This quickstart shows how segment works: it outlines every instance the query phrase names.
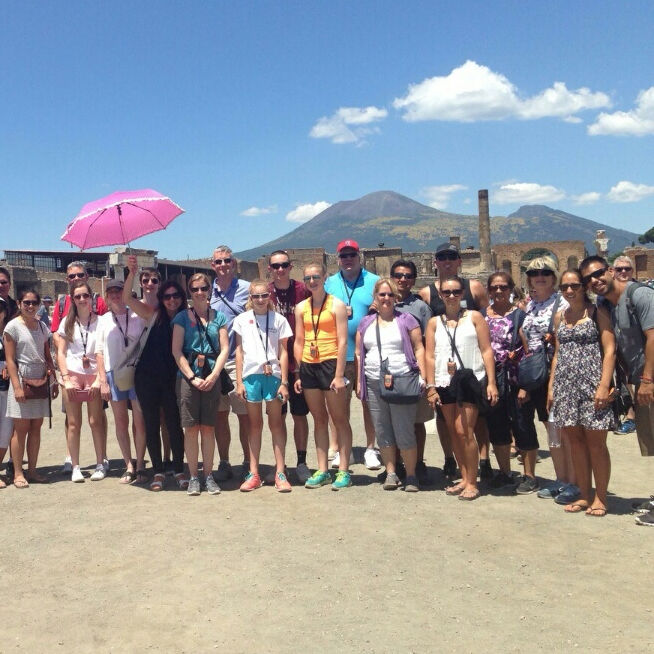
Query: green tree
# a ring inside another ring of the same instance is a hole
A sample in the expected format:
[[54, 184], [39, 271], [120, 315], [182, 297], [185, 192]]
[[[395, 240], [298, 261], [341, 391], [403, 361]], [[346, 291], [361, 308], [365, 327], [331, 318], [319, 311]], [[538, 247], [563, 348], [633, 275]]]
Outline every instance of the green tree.
[[638, 237], [638, 240], [640, 244], [654, 243], [654, 227], [653, 227], [648, 230], [642, 235]]

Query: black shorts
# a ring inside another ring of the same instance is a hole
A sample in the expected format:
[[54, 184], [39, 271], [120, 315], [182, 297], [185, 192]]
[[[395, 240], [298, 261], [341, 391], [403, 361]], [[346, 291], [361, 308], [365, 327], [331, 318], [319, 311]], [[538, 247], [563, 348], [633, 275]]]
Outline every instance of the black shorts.
[[521, 407], [518, 403], [517, 398], [518, 389], [509, 385], [504, 394], [497, 403], [486, 415], [490, 441], [494, 445], [501, 446], [510, 444], [513, 435], [518, 450], [523, 451], [537, 450], [539, 446], [536, 429], [534, 423], [534, 415], [535, 407], [532, 402], [526, 403]]
[[300, 378], [303, 389], [315, 389], [324, 391], [328, 391], [335, 375], [337, 361], [335, 358], [318, 363], [309, 363], [301, 362], [299, 371], [300, 373]]
[[292, 416], [308, 416], [309, 410], [306, 401], [302, 393], [299, 394], [295, 392], [294, 386], [291, 382], [288, 389], [289, 391], [289, 401], [282, 406], [282, 415], [286, 415], [290, 404], [290, 412]]

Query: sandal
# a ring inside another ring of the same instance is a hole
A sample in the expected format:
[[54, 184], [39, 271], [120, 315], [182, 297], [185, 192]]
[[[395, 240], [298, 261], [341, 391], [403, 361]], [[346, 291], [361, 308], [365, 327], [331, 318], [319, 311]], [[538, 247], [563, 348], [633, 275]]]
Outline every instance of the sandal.
[[590, 517], [605, 517], [607, 513], [607, 509], [603, 507], [589, 507], [586, 511], [586, 515]]
[[147, 483], [149, 479], [149, 477], [146, 471], [146, 470], [141, 469], [136, 471], [136, 475], [134, 481], [135, 484], [142, 485]]
[[151, 483], [149, 487], [151, 491], [157, 492], [163, 490], [164, 485], [165, 481], [165, 475], [161, 473], [155, 474]]
[[589, 509], [588, 503], [582, 500], [578, 501], [572, 503], [565, 506], [564, 511], [568, 513], [580, 513], [585, 511]]
[[123, 484], [130, 484], [134, 481], [135, 477], [135, 476], [134, 472], [127, 469], [125, 469], [120, 478], [120, 483]]
[[480, 492], [476, 489], [468, 489], [464, 490], [459, 494], [458, 499], [464, 501], [471, 501], [475, 500], [480, 497]]
[[189, 484], [189, 480], [185, 473], [176, 473], [174, 477], [177, 484], [180, 489], [184, 490], [188, 489]]
[[14, 478], [14, 482], [13, 482], [15, 487], [20, 489], [29, 488], [29, 484], [27, 480], [23, 477], [17, 477], [19, 478]]
[[451, 486], [446, 488], [445, 491], [446, 495], [453, 496], [457, 496], [461, 494], [464, 490], [465, 487], [462, 485], [458, 485], [456, 486]]

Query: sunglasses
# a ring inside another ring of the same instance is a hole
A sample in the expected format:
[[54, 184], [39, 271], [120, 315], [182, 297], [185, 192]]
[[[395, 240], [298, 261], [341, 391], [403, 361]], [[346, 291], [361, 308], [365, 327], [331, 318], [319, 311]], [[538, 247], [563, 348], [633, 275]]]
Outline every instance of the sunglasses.
[[398, 280], [404, 279], [411, 280], [416, 278], [416, 276], [412, 274], [408, 273], [393, 273], [393, 278], [397, 279]]
[[67, 278], [70, 280], [78, 279], [82, 279], [86, 277], [87, 276], [85, 272], [80, 272], [76, 273], [72, 273], [67, 275]]
[[527, 277], [532, 278], [541, 276], [545, 277], [546, 276], [553, 276], [554, 272], [550, 270], [546, 269], [543, 269], [539, 270], [530, 270], [526, 272]]
[[251, 294], [251, 298], [256, 300], [261, 299], [265, 299], [269, 298], [270, 294], [271, 293], [266, 292], [266, 293], [255, 294]]
[[37, 306], [40, 304], [39, 301], [35, 300], [22, 300], [22, 304], [26, 306]]
[[306, 275], [302, 278], [304, 282], [308, 282], [317, 281], [322, 279], [322, 275]]
[[377, 293], [377, 296], [381, 298], [392, 297], [394, 297], [394, 294], [390, 292], [381, 292]]
[[290, 267], [290, 262], [282, 262], [280, 263], [272, 263], [271, 262], [270, 267], [276, 270], [282, 269], [286, 269]]
[[175, 293], [163, 294], [161, 298], [165, 301], [173, 299], [179, 299], [183, 296], [178, 292], [173, 292]]
[[151, 277], [143, 277], [141, 281], [142, 284], [147, 284], [148, 282], [152, 284], [157, 285], [161, 282], [159, 278]]
[[73, 296], [73, 299], [76, 300], [80, 300], [84, 299], [85, 300], [90, 298], [92, 296], [88, 293], [81, 293], [83, 294], [78, 294]]
[[589, 274], [582, 277], [582, 282], [584, 285], [588, 285], [592, 279], [598, 279], [602, 277], [606, 273], [608, 269], [606, 268], [601, 268]]
[[9, 281], [5, 280], [0, 280], [0, 285], [8, 285], [9, 283]]
[[457, 297], [461, 296], [463, 292], [463, 289], [453, 289], [455, 290], [447, 289], [445, 290], [441, 289], [440, 293], [444, 296], [448, 297], [452, 296]]
[[228, 264], [232, 262], [232, 258], [230, 257], [229, 257], [221, 259], [219, 258], [213, 260], [214, 265]]
[[459, 254], [452, 252], [443, 252], [445, 253], [440, 253], [435, 256], [436, 260], [440, 261], [444, 261], [448, 260], [453, 261], [457, 260], [460, 258]]
[[508, 284], [496, 284], [494, 285], [490, 285], [489, 288], [492, 291], [506, 291], [510, 288]]
[[203, 286], [199, 287], [191, 287], [190, 290], [191, 293], [206, 292], [208, 292], [209, 288], [208, 286]]
[[560, 290], [564, 292], [570, 290], [576, 291], [579, 290], [582, 286], [582, 284], [578, 282], [574, 283], [568, 283], [560, 284], [559, 286]]
[[356, 253], [343, 253], [337, 256], [341, 259], [348, 259], [358, 257], [358, 252], [354, 252]]
[[621, 273], [627, 272], [631, 272], [633, 270], [632, 267], [629, 267], [625, 266], [623, 267], [614, 267], [614, 271]]

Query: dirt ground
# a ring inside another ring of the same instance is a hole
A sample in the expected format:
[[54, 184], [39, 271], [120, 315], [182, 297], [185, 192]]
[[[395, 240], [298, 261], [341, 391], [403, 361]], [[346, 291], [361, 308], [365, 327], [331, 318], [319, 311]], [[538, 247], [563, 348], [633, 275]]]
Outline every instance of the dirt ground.
[[[470, 504], [445, 495], [440, 483], [417, 494], [382, 491], [373, 472], [354, 464], [354, 487], [340, 492], [298, 487], [284, 496], [268, 486], [249, 494], [239, 493], [235, 482], [224, 485], [222, 495], [193, 497], [174, 489], [170, 479], [164, 492], [156, 494], [140, 487], [120, 485], [118, 448], [110, 426], [111, 476], [103, 481], [74, 484], [58, 472], [64, 456], [63, 416], [57, 413], [52, 430], [44, 429], [39, 463], [51, 482], [21, 490], [11, 487], [0, 491], [0, 503], [6, 527], [0, 570], [5, 600], [0, 652], [211, 652], [393, 652], [652, 651], [654, 590], [650, 574], [654, 545], [654, 530], [635, 525], [630, 503], [654, 493], [654, 462], [640, 457], [635, 436], [608, 436], [613, 465], [609, 516], [601, 519], [565, 514], [561, 506], [535, 496], [485, 496]], [[442, 456], [435, 434], [428, 435], [427, 463], [439, 483]], [[357, 460], [362, 459], [364, 441], [360, 408], [354, 401], [353, 420]], [[94, 460], [89, 428], [82, 435], [82, 465], [90, 475]], [[552, 464], [544, 451], [537, 471], [542, 478], [552, 478]], [[240, 463], [241, 455], [233, 419], [232, 460]], [[262, 462], [271, 463], [270, 437], [266, 431]], [[315, 449], [310, 442], [309, 464], [315, 464]], [[291, 467], [295, 462], [293, 446], [286, 457]]]

